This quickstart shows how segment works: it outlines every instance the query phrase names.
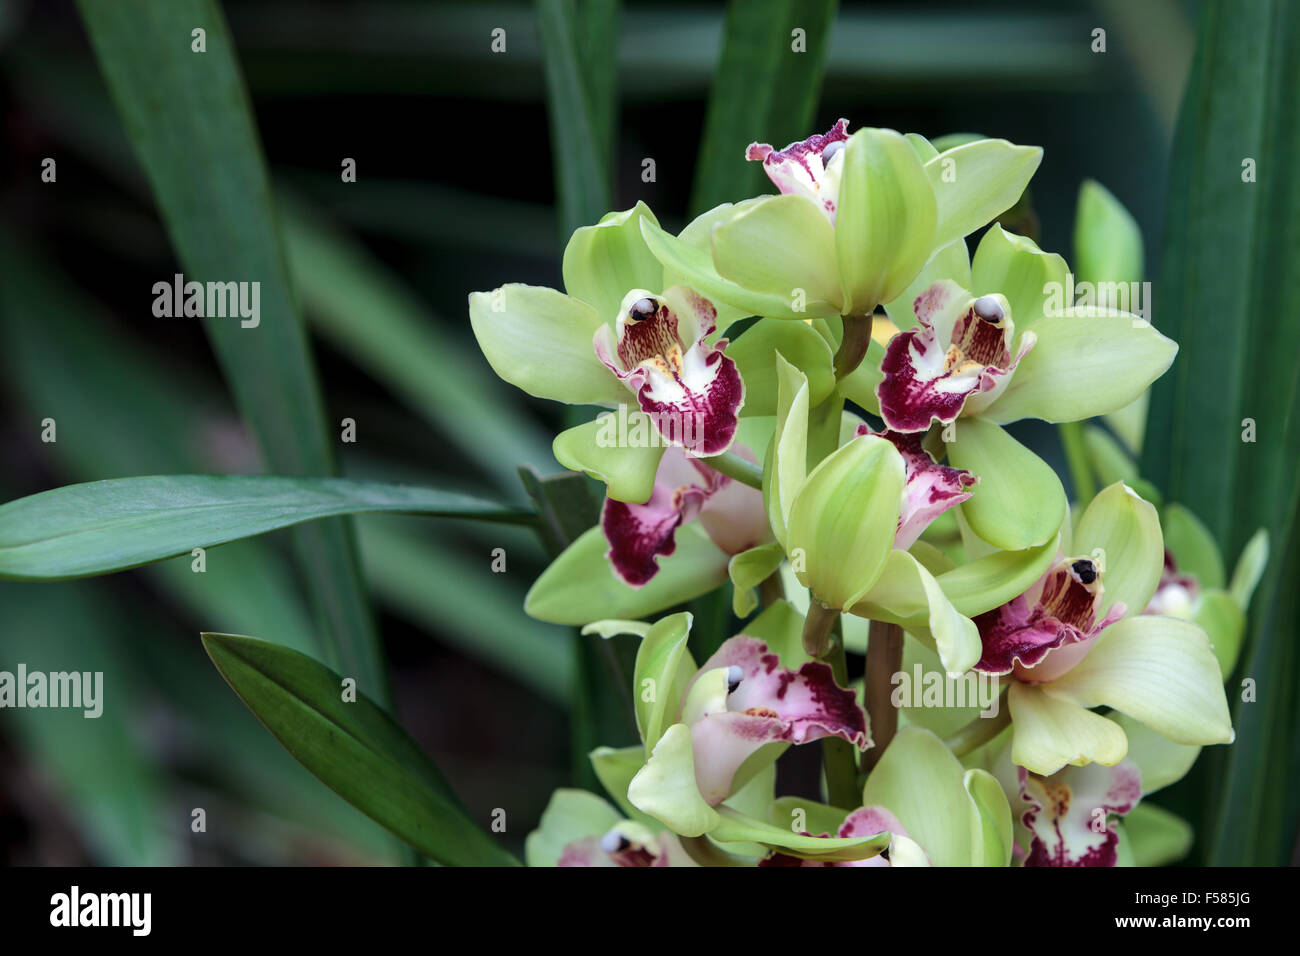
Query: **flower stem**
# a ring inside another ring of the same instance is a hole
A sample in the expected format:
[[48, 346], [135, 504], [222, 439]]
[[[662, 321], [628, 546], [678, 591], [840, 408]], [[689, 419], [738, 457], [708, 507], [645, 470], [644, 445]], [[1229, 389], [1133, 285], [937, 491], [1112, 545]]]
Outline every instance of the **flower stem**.
[[831, 632], [840, 615], [837, 610], [825, 607], [814, 597], [810, 597], [810, 604], [802, 634], [803, 649], [812, 657], [818, 659], [824, 658], [831, 648]]
[[892, 701], [893, 675], [902, 670], [904, 634], [900, 626], [872, 620], [866, 657], [865, 686], [867, 709], [874, 746], [863, 754], [862, 763], [864, 772], [869, 773], [876, 765], [896, 733], [898, 724], [898, 712]]
[[[861, 791], [858, 785], [854, 744], [839, 737], [823, 738], [823, 766], [829, 803], [834, 806], [846, 809], [855, 809], [861, 805]], [[834, 635], [827, 659], [832, 669], [835, 682], [838, 686], [849, 687], [845, 650], [839, 624], [840, 618], [836, 613], [833, 629]]]
[[759, 598], [763, 608], [767, 609], [785, 598], [784, 587], [779, 567], [759, 584]]
[[1096, 489], [1085, 448], [1083, 436], [1083, 426], [1081, 422], [1068, 422], [1057, 425], [1064, 448], [1076, 500], [1081, 505], [1086, 505], [1096, 495]]
[[698, 459], [720, 473], [749, 486], [761, 490], [762, 488], [763, 472], [760, 466], [748, 461], [731, 451], [728, 451], [716, 456]]
[[991, 717], [978, 716], [944, 741], [953, 754], [959, 758], [979, 748], [993, 739], [1011, 723], [1010, 711], [1004, 699], [997, 714]]
[[865, 314], [847, 315], [842, 318], [843, 329], [842, 340], [832, 362], [837, 380], [847, 377], [858, 367], [867, 353], [871, 340], [872, 316], [869, 312]]

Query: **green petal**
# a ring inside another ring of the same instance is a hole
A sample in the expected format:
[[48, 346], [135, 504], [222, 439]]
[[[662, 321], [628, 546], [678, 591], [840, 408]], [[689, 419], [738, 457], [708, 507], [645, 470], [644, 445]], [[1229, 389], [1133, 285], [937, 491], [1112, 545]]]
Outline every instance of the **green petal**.
[[656, 827], [657, 822], [633, 806], [627, 797], [630, 782], [646, 761], [645, 749], [640, 745], [622, 748], [598, 747], [588, 755], [596, 777], [618, 806], [628, 818], [641, 824]]
[[1079, 282], [1133, 282], [1142, 280], [1144, 260], [1141, 231], [1136, 221], [1123, 205], [1103, 186], [1094, 180], [1088, 178], [1081, 185], [1078, 197], [1073, 242], [1075, 274]]
[[925, 163], [925, 171], [931, 183], [938, 205], [938, 215], [933, 244], [937, 246], [965, 237], [1015, 205], [1041, 162], [1042, 148], [1018, 146], [1002, 139], [982, 139], [946, 150]]
[[769, 522], [778, 541], [785, 545], [787, 539], [787, 522], [794, 500], [806, 477], [807, 436], [809, 401], [809, 389], [806, 377], [801, 371], [778, 354], [776, 360], [778, 391], [776, 426], [764, 470], [763, 491]]
[[766, 813], [767, 822], [776, 826], [807, 832], [815, 834], [823, 833], [836, 834], [848, 815], [848, 811], [799, 796], [785, 796], [773, 800]]
[[600, 526], [589, 529], [553, 561], [533, 585], [525, 599], [525, 611], [534, 618], [553, 623], [579, 626], [607, 618], [643, 618], [706, 593], [725, 581], [728, 556], [709, 540], [704, 530], [695, 523], [677, 529], [675, 553], [659, 559], [660, 570], [648, 584], [638, 589], [628, 586], [613, 573], [605, 557], [608, 545]]
[[1124, 733], [1117, 724], [1069, 700], [1061, 699], [1046, 692], [1044, 688], [1013, 681], [1010, 686], [1007, 702], [1013, 722], [1012, 758], [1015, 763], [1035, 773], [1046, 776], [1056, 772], [1068, 764], [1080, 764], [1092, 761], [1111, 767], [1124, 758], [1128, 746]]
[[1135, 865], [1143, 867], [1158, 867], [1176, 863], [1186, 857], [1193, 843], [1194, 831], [1190, 824], [1171, 812], [1154, 804], [1142, 803], [1135, 807], [1124, 819], [1124, 830]]
[[837, 314], [843, 298], [835, 248], [835, 231], [828, 218], [817, 205], [806, 197], [789, 194], [768, 197], [714, 228], [711, 241], [714, 265], [721, 276], [749, 290], [784, 297], [789, 303], [802, 293], [801, 299], [831, 304]]
[[678, 723], [668, 728], [655, 746], [651, 756], [629, 784], [628, 798], [635, 807], [666, 825], [678, 835], [690, 837], [699, 836], [714, 829], [721, 821], [720, 814], [708, 805], [699, 791], [694, 770], [691, 733], [687, 725]]
[[[711, 256], [711, 236], [713, 227], [730, 219], [765, 197], [755, 197], [738, 203], [725, 203], [703, 213], [686, 226], [678, 235], [679, 239]], [[718, 311], [717, 328], [720, 334], [733, 322], [753, 314], [747, 310], [733, 306], [716, 299], [714, 304]], [[665, 268], [665, 287], [681, 284], [689, 285], [685, 276]]]
[[657, 219], [643, 201], [631, 209], [608, 214], [596, 225], [576, 229], [564, 250], [562, 269], [566, 293], [593, 306], [602, 321], [612, 321], [619, 311], [624, 296], [632, 289], [659, 290], [666, 287], [663, 280], [663, 267], [647, 247], [640, 228], [642, 218], [658, 226]]
[[1033, 325], [1036, 343], [1016, 369], [1005, 392], [984, 413], [995, 422], [1004, 423], [1036, 417], [1053, 423], [1078, 421], [1116, 411], [1134, 400], [1168, 369], [1178, 349], [1176, 344], [1136, 317], [1123, 313], [1106, 313], [1090, 308], [1075, 308], [1075, 315], [1045, 318]]
[[896, 618], [906, 618], [921, 614], [933, 638], [937, 651], [948, 675], [957, 676], [969, 670], [980, 658], [982, 651], [981, 639], [973, 622], [955, 609], [935, 578], [909, 553], [892, 549], [888, 554], [881, 574], [861, 603], [854, 607], [854, 613], [868, 618], [881, 619], [874, 611], [877, 606]]
[[698, 248], [668, 233], [646, 220], [642, 220], [642, 233], [650, 249], [664, 266], [666, 275], [680, 276], [681, 280], [715, 302], [725, 303], [746, 314], [786, 318], [805, 318], [838, 314], [838, 306], [828, 302], [809, 300], [803, 312], [793, 312], [790, 294], [776, 295], [748, 290], [718, 274], [709, 250]]
[[469, 303], [472, 329], [489, 364], [500, 378], [536, 397], [574, 404], [614, 404], [626, 401], [629, 392], [595, 355], [592, 337], [604, 321], [591, 305], [548, 288], [509, 283], [495, 292], [470, 294]]
[[897, 298], [922, 269], [936, 245], [935, 236], [937, 209], [934, 191], [919, 157], [908, 140], [895, 131], [869, 128], [852, 134], [843, 152], [840, 192], [835, 231], [837, 252], [844, 283], [846, 314], [869, 314], [880, 303]]
[[916, 727], [903, 727], [899, 731], [868, 778], [864, 789], [863, 806], [884, 806], [895, 815], [910, 835], [926, 852], [935, 866], [970, 866], [973, 844], [971, 799], [964, 785], [965, 769], [932, 732]]
[[1108, 485], [1118, 481], [1123, 481], [1132, 484], [1138, 480], [1139, 474], [1137, 465], [1121, 444], [1107, 432], [1095, 425], [1086, 425], [1083, 430], [1084, 447], [1091, 467], [1098, 477], [1102, 485]]
[[682, 612], [664, 618], [654, 624], [641, 642], [636, 658], [633, 683], [636, 721], [648, 756], [660, 738], [669, 721], [676, 712], [681, 696], [695, 669], [686, 646], [693, 618], [689, 613]]
[[1039, 546], [1017, 551], [997, 551], [935, 576], [939, 585], [957, 610], [962, 614], [972, 618], [1007, 602], [1026, 591], [1039, 580], [1055, 559], [1058, 545], [1054, 536]]
[[1241, 650], [1246, 624], [1246, 615], [1238, 601], [1229, 592], [1219, 589], [1203, 590], [1194, 607], [1191, 620], [1203, 628], [1209, 637], [1214, 655], [1219, 663], [1222, 678], [1226, 681], [1234, 671]]
[[620, 435], [620, 415], [612, 412], [600, 415], [596, 420], [567, 430], [559, 434], [553, 442], [553, 452], [557, 461], [570, 470], [584, 472], [606, 484], [608, 497], [621, 501], [638, 504], [646, 503], [652, 495], [657, 470], [666, 446], [658, 443], [644, 445], [628, 442], [625, 438], [643, 433], [649, 436], [659, 436], [649, 417], [638, 410], [626, 410], [620, 414], [627, 429], [627, 435]]
[[1011, 811], [1006, 795], [995, 777], [980, 768], [965, 772], [963, 783], [971, 802], [972, 836], [971, 866], [1005, 867], [1009, 865], [1013, 849], [1013, 827]]
[[1062, 677], [1048, 685], [1051, 695], [1084, 707], [1109, 706], [1132, 717], [1176, 743], [1203, 745], [1231, 742], [1234, 737], [1218, 664], [1204, 631], [1195, 624], [1172, 617], [1143, 615], [1120, 621], [1105, 630], [1085, 658]]
[[1155, 792], [1180, 780], [1190, 771], [1202, 748], [1198, 746], [1175, 743], [1125, 714], [1116, 714], [1111, 717], [1123, 730], [1128, 742], [1127, 759], [1132, 760], [1140, 769], [1143, 795]]
[[1247, 609], [1256, 587], [1266, 567], [1269, 551], [1269, 536], [1267, 530], [1259, 529], [1251, 538], [1243, 550], [1234, 569], [1229, 589], [1234, 598], [1243, 610]]
[[903, 460], [893, 445], [884, 439], [865, 435], [850, 442], [823, 460], [807, 478], [795, 498], [789, 514], [788, 549], [798, 579], [827, 607], [847, 610], [869, 590], [879, 576], [892, 549], [905, 481]]
[[589, 837], [603, 835], [624, 819], [607, 801], [586, 791], [574, 789], [558, 789], [552, 795], [535, 831], [529, 834], [525, 842], [525, 860], [528, 867], [551, 867], [556, 866], [565, 846], [575, 841]]
[[917, 323], [914, 307], [915, 299], [937, 281], [952, 280], [964, 289], [972, 289], [971, 261], [964, 238], [952, 242], [936, 251], [918, 275], [900, 295], [883, 305], [885, 310], [898, 329], [905, 330], [914, 327]]
[[804, 373], [808, 382], [811, 406], [819, 404], [834, 390], [836, 382], [832, 365], [833, 351], [827, 342], [809, 325], [803, 322], [764, 318], [759, 320], [727, 346], [726, 355], [736, 363], [745, 385], [745, 403], [742, 414], [746, 416], [774, 416], [777, 411], [777, 377], [775, 357], [777, 352]]
[[1140, 614], [1150, 601], [1159, 584], [1164, 569], [1164, 543], [1157, 512], [1153, 506], [1122, 482], [1116, 482], [1100, 492], [1087, 507], [1075, 526], [1072, 545], [1074, 554], [1094, 556], [1102, 571], [1103, 599], [1096, 613], [1101, 619], [1116, 601], [1123, 601], [1130, 616]]
[[948, 458], [954, 467], [971, 471], [982, 479], [974, 489], [973, 497], [960, 505], [963, 517], [981, 539], [1004, 550], [1017, 551], [1041, 545], [1055, 536], [1066, 516], [1066, 499], [1063, 486], [1053, 470], [1035, 454], [993, 423], [979, 418], [964, 419], [956, 423], [955, 440], [947, 445]]
[[1005, 296], [1010, 306], [1017, 338], [1013, 352], [1019, 347], [1019, 338], [1027, 328], [1036, 328], [1041, 319], [1068, 304], [1054, 300], [1049, 290], [1055, 288], [1057, 300], [1063, 295], [1069, 269], [1065, 260], [1057, 254], [1043, 252], [1031, 239], [1003, 230], [1000, 225], [994, 225], [982, 238], [972, 262], [972, 292], [976, 295], [999, 293]]
[[842, 395], [870, 413], [879, 415], [879, 401], [875, 389], [883, 379], [881, 368], [885, 348], [873, 338], [869, 344], [867, 354], [855, 370], [839, 381], [839, 390]]
[[[905, 696], [901, 695], [902, 677], [895, 686], [900, 689], [900, 702], [909, 701], [899, 706], [900, 718], [905, 724], [919, 726], [944, 739], [957, 732], [980, 715], [979, 706], [958, 707], [954, 706], [925, 706], [924, 689], [928, 686], [937, 686], [937, 681], [946, 681], [947, 675], [936, 650], [926, 642], [916, 637], [915, 631], [909, 631], [904, 644], [902, 672], [906, 677], [910, 693]], [[920, 666], [920, 681], [917, 680], [917, 666]]]
[[737, 618], [745, 618], [758, 606], [754, 589], [764, 580], [778, 569], [784, 557], [784, 551], [779, 543], [771, 543], [753, 548], [732, 557], [728, 565], [728, 573], [733, 585], [733, 610]]
[[806, 859], [829, 861], [864, 859], [876, 856], [889, 845], [891, 835], [887, 832], [871, 836], [843, 838], [806, 836], [790, 828], [771, 824], [759, 819], [743, 815], [724, 805], [717, 811], [721, 821], [710, 833], [711, 839], [728, 843], [755, 843], [781, 850], [787, 854]]
[[1172, 503], [1164, 507], [1162, 514], [1162, 525], [1166, 546], [1173, 556], [1180, 572], [1192, 574], [1203, 588], [1223, 588], [1225, 584], [1224, 564], [1213, 535], [1195, 514], [1181, 504]]

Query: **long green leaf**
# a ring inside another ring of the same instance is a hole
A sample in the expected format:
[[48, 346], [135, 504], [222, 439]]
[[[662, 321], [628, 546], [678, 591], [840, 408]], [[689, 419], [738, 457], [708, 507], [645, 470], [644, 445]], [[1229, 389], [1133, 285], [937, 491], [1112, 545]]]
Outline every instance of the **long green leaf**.
[[0, 576], [22, 579], [60, 579], [117, 571], [312, 520], [355, 513], [386, 512], [507, 521], [532, 521], [531, 513], [450, 492], [346, 479], [183, 475], [115, 479], [67, 486], [32, 495], [0, 506]]
[[[161, 214], [189, 281], [258, 283], [261, 315], [256, 328], [228, 318], [205, 317], [205, 326], [244, 419], [250, 424], [273, 471], [291, 475], [335, 474], [334, 453], [327, 439], [321, 394], [285, 263], [259, 140], [228, 28], [216, 0], [80, 0], [79, 6], [97, 58], [129, 136], [154, 191]], [[388, 683], [375, 624], [361, 583], [355, 544], [348, 522], [321, 522], [295, 532], [295, 544], [321, 623], [325, 653], [381, 701], [388, 701]], [[204, 30], [204, 52], [193, 51], [195, 30]]]
[[349, 802], [433, 860], [449, 865], [517, 865], [517, 861], [472, 821], [441, 773], [404, 730], [362, 693], [347, 701], [340, 676], [307, 656], [272, 643], [242, 636], [203, 634], [203, 644], [224, 678], [264, 725], [304, 766]]
[[[732, 0], [728, 14], [720, 63], [714, 78], [691, 203], [693, 215], [725, 202], [739, 200], [765, 191], [761, 164], [744, 162], [745, 147], [757, 139], [780, 147], [809, 135], [817, 101], [838, 0]], [[804, 50], [797, 50], [796, 30], [803, 31]]]
[[1141, 471], [1205, 522], [1231, 561], [1258, 527], [1269, 529], [1275, 555], [1257, 593], [1242, 676], [1258, 680], [1257, 699], [1248, 703], [1231, 683], [1237, 741], [1227, 752], [1207, 755], [1217, 763], [1204, 782], [1219, 789], [1206, 859], [1213, 864], [1285, 863], [1296, 835], [1297, 813], [1292, 795], [1300, 765], [1292, 740], [1279, 729], [1295, 726], [1299, 697], [1295, 677], [1297, 617], [1292, 595], [1274, 605], [1295, 566], [1295, 518], [1300, 489], [1295, 450], [1300, 444], [1300, 324], [1293, 320], [1300, 295], [1300, 185], [1287, 158], [1300, 154], [1300, 127], [1293, 118], [1300, 91], [1300, 6], [1287, 0], [1209, 1], [1203, 5], [1197, 50], [1175, 137], [1157, 324], [1181, 345], [1174, 367], [1153, 392]]

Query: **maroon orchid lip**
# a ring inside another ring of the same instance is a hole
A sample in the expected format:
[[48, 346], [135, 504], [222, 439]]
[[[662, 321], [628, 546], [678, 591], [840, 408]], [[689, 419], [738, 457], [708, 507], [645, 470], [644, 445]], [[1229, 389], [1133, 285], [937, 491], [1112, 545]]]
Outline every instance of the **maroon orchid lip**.
[[[642, 587], [659, 572], [658, 557], [674, 554], [676, 529], [697, 517], [713, 542], [727, 554], [736, 554], [765, 541], [770, 533], [760, 491], [730, 479], [675, 446], [666, 450], [659, 464], [651, 497], [645, 504], [631, 504], [607, 498], [602, 509], [601, 524], [609, 549], [606, 555], [615, 573], [631, 587]], [[735, 445], [736, 455], [754, 463], [753, 453], [743, 445]]]
[[830, 171], [830, 163], [842, 150], [849, 137], [847, 130], [848, 120], [841, 117], [829, 131], [790, 144], [782, 150], [776, 150], [770, 144], [750, 143], [745, 155], [746, 160], [762, 162], [766, 173], [781, 193], [802, 195], [818, 203], [833, 220], [838, 200], [838, 176]]
[[638, 403], [668, 443], [705, 457], [726, 452], [734, 438], [744, 397], [744, 384], [734, 361], [725, 356], [725, 338], [711, 345], [706, 340], [716, 329], [716, 309], [708, 300], [684, 287], [675, 287], [659, 297], [637, 291], [629, 294], [614, 329], [602, 325], [592, 340], [597, 356], [636, 395]]
[[1004, 389], [1017, 365], [1035, 341], [1028, 332], [1017, 355], [1013, 357], [1010, 350], [1015, 329], [1001, 296], [973, 298], [956, 284], [948, 280], [937, 282], [915, 299], [914, 310], [920, 326], [897, 334], [888, 343], [882, 365], [883, 378], [877, 388], [882, 417], [890, 429], [903, 432], [926, 431], [934, 420], [947, 425], [956, 419], [975, 396], [986, 395], [984, 405]]
[[907, 550], [940, 514], [971, 497], [973, 492], [966, 490], [978, 484], [979, 478], [968, 471], [938, 464], [923, 447], [923, 435], [919, 433], [902, 433], [887, 429], [877, 433], [864, 423], [857, 428], [855, 436], [872, 435], [884, 438], [892, 443], [904, 458], [906, 489], [894, 545], [896, 549]]
[[727, 694], [706, 703], [701, 712], [681, 715], [690, 725], [697, 786], [708, 803], [717, 804], [729, 796], [735, 774], [747, 758], [768, 743], [803, 743], [835, 735], [864, 750], [871, 745], [865, 715], [852, 690], [837, 686], [830, 666], [822, 662], [806, 661], [797, 672], [781, 666], [777, 655], [761, 640], [743, 635], [731, 638], [701, 667], [686, 689], [682, 699], [687, 700], [701, 675], [724, 667], [727, 671]]
[[1055, 679], [1082, 657], [1076, 653], [1064, 655], [1061, 660], [1066, 669], [1044, 663], [1052, 652], [1075, 644], [1085, 651], [1103, 630], [1123, 617], [1126, 608], [1122, 601], [1114, 604], [1100, 622], [1096, 616], [1103, 594], [1100, 569], [1089, 556], [1060, 560], [1030, 590], [1002, 606], [973, 618], [983, 643], [983, 655], [973, 669], [995, 675], [1012, 674], [1025, 682], [1039, 683]]
[[1046, 779], [1019, 767], [1020, 796], [1028, 805], [1021, 820], [1032, 833], [1031, 843], [1024, 866], [1076, 866], [1101, 867], [1117, 865], [1118, 831], [1113, 821], [1098, 826], [1110, 814], [1125, 815], [1141, 800], [1141, 774], [1135, 764], [1125, 759], [1111, 768], [1094, 763], [1080, 767], [1068, 767]]

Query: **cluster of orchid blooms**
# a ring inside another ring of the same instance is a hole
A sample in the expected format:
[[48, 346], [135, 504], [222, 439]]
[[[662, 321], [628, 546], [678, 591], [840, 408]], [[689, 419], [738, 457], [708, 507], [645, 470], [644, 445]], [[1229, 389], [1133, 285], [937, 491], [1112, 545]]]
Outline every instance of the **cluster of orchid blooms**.
[[[1202, 747], [1234, 739], [1223, 682], [1233, 668], [1251, 583], [1226, 588], [1214, 542], [1184, 509], [1162, 510], [1119, 481], [1072, 509], [1056, 473], [1002, 427], [1025, 418], [1071, 423], [1129, 408], [1172, 363], [1177, 346], [1137, 316], [1098, 305], [1051, 310], [1068, 278], [1064, 259], [993, 223], [969, 255], [967, 238], [1015, 205], [1039, 163], [1042, 150], [981, 138], [940, 151], [923, 137], [839, 123], [783, 150], [754, 143], [745, 158], [760, 163], [780, 193], [713, 208], [672, 236], [642, 203], [574, 233], [562, 259], [565, 292], [517, 284], [469, 297], [473, 332], [496, 373], [535, 397], [611, 409], [555, 438], [557, 460], [606, 484], [601, 520], [554, 561], [528, 594], [527, 613], [607, 639], [622, 633], [640, 637], [632, 688], [641, 745], [592, 752], [593, 769], [614, 803], [579, 790], [558, 790], [527, 847], [530, 865], [692, 866], [1107, 865], [1136, 861], [1126, 828], [1183, 826], [1141, 798], [1183, 776]], [[968, 707], [904, 705], [889, 740], [873, 744], [862, 688], [847, 681], [844, 650], [862, 653], [889, 626], [904, 633], [902, 667], [952, 685], [975, 674], [1001, 691], [995, 716]], [[837, 738], [852, 758], [885, 745], [850, 771], [853, 788], [817, 800], [774, 794], [776, 760], [788, 747]], [[692, 615], [671, 609], [729, 584], [740, 629], [698, 664], [689, 649]]]

